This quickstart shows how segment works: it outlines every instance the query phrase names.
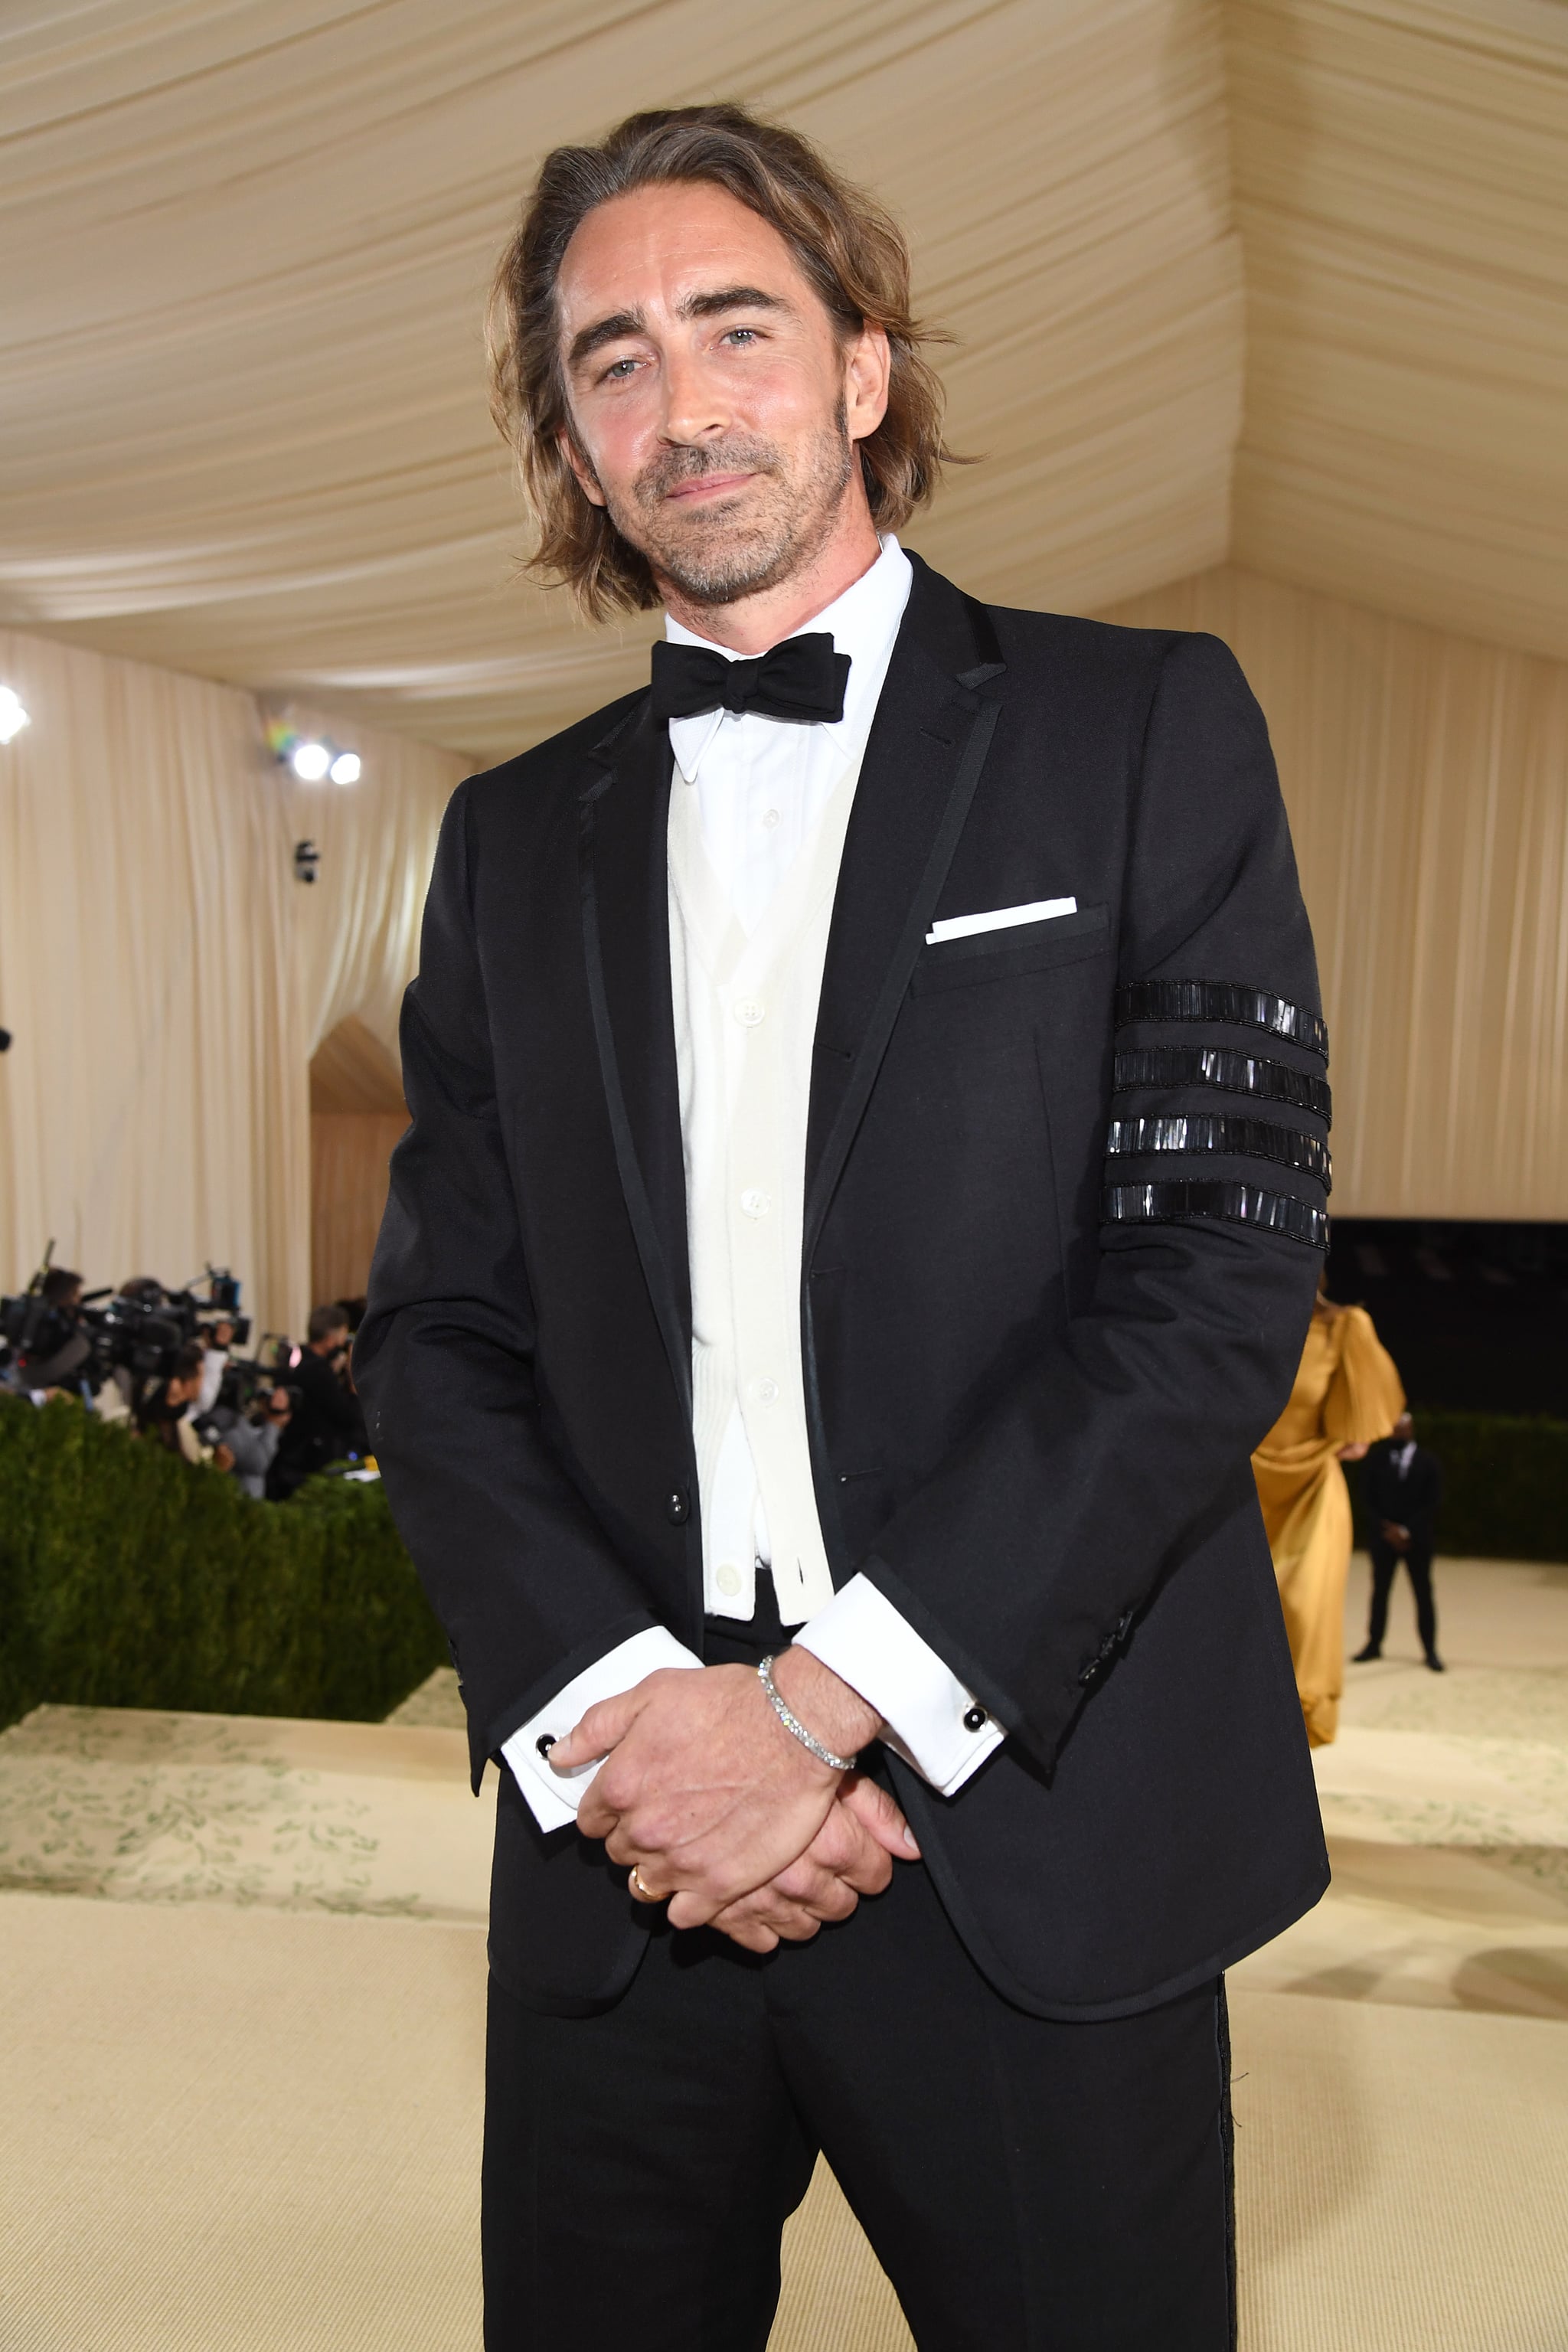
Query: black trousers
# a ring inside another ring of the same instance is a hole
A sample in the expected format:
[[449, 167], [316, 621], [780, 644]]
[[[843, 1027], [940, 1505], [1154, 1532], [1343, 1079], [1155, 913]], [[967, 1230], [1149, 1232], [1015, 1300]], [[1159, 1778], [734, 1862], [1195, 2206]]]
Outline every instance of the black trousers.
[[[921, 2352], [1227, 2352], [1236, 2344], [1228, 2036], [1221, 1980], [1125, 2021], [1079, 2024], [1041, 2021], [1010, 2006], [982, 1978], [952, 1928], [921, 1864], [897, 1865], [891, 1888], [808, 1944], [751, 1956], [710, 1930], [678, 1934], [648, 1914], [648, 1949], [627, 1992], [606, 2012], [574, 2020], [536, 2013], [491, 1979], [483, 2196], [486, 2352], [758, 2352], [765, 2347], [778, 2296], [780, 2233], [824, 2151], [894, 2286]], [[762, 1622], [712, 1633], [712, 1657], [752, 1655], [775, 1632]]]
[[1373, 1646], [1382, 1645], [1386, 1629], [1392, 1587], [1402, 1559], [1407, 1569], [1415, 1596], [1418, 1633], [1426, 1654], [1435, 1654], [1436, 1643], [1436, 1620], [1432, 1579], [1433, 1549], [1413, 1545], [1406, 1555], [1397, 1553], [1379, 1537], [1368, 1543], [1373, 1570], [1373, 1582], [1368, 1640]]

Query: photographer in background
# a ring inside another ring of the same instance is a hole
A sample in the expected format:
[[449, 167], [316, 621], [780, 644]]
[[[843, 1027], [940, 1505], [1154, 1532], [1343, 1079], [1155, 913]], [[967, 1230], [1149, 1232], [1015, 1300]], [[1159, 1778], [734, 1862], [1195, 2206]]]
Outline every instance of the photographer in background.
[[71, 1385], [90, 1354], [90, 1342], [81, 1325], [82, 1278], [77, 1272], [54, 1266], [44, 1275], [39, 1292], [39, 1313], [26, 1347], [25, 1378], [29, 1388], [37, 1392]]
[[231, 1318], [222, 1316], [197, 1333], [205, 1347], [203, 1376], [196, 1408], [197, 1419], [211, 1412], [217, 1404], [225, 1376], [229, 1367], [230, 1352], [236, 1335], [236, 1325]]
[[265, 1499], [268, 1479], [292, 1414], [295, 1392], [278, 1384], [261, 1391], [244, 1414], [223, 1405], [212, 1411], [204, 1424], [213, 1428], [233, 1457], [236, 1482], [256, 1500]]
[[189, 1341], [178, 1348], [168, 1374], [149, 1383], [138, 1404], [135, 1416], [139, 1433], [193, 1464], [208, 1464], [225, 1473], [234, 1469], [236, 1456], [226, 1442], [207, 1447], [188, 1415], [200, 1394], [205, 1351], [199, 1341]]
[[310, 1476], [331, 1462], [367, 1450], [363, 1418], [349, 1370], [350, 1325], [345, 1308], [336, 1303], [316, 1307], [310, 1318], [307, 1343], [289, 1376], [299, 1394], [268, 1478], [267, 1491], [273, 1500], [286, 1499]]

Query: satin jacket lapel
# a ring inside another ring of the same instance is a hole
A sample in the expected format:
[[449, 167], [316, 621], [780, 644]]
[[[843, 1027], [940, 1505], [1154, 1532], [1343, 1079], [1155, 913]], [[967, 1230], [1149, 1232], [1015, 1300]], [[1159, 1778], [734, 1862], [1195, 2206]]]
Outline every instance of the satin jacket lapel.
[[647, 698], [595, 751], [581, 797], [580, 869], [584, 952], [599, 1061], [621, 1181], [647, 1287], [682, 1407], [690, 1413], [690, 1302], [683, 1153], [671, 994], [668, 923], [667, 830], [672, 761], [667, 730], [651, 720]]
[[826, 958], [816, 1037], [805, 1166], [805, 1258], [811, 1255], [868, 1099], [975, 791], [1000, 708], [978, 690], [1005, 669], [985, 611], [912, 556], [917, 573], [863, 761], [844, 851]]

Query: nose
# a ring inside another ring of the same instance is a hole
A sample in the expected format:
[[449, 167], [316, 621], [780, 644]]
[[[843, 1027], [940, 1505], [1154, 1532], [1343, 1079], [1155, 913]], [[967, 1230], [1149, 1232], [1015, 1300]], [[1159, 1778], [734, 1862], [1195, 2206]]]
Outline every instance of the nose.
[[686, 348], [667, 352], [662, 374], [663, 402], [660, 429], [662, 439], [675, 446], [698, 446], [721, 436], [731, 421], [731, 408], [719, 371], [705, 366], [700, 354]]

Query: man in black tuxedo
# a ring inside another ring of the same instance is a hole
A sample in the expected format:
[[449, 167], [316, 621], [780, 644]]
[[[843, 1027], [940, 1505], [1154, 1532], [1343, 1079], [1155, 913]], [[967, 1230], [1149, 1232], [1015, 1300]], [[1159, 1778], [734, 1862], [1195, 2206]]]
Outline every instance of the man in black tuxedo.
[[366, 1439], [362, 1404], [343, 1379], [350, 1344], [348, 1313], [339, 1305], [330, 1302], [313, 1308], [309, 1322], [307, 1341], [291, 1373], [291, 1385], [298, 1390], [268, 1475], [268, 1492], [274, 1500], [287, 1499], [312, 1475], [348, 1454], [364, 1451]]
[[402, 1037], [412, 1128], [398, 1149], [355, 1366], [393, 1505], [451, 1640], [468, 1709], [474, 1783], [499, 1759], [484, 2198], [487, 2346], [763, 2350], [776, 2300], [781, 2226], [825, 2150], [893, 2281], [923, 2352], [974, 2346], [1212, 2352], [1235, 2342], [1228, 2060], [1222, 1972], [1321, 1895], [1327, 1858], [1249, 1454], [1291, 1387], [1326, 1237], [1328, 1085], [1312, 950], [1264, 723], [1231, 656], [1215, 641], [984, 606], [900, 550], [894, 534], [941, 470], [940, 389], [922, 355], [899, 231], [795, 133], [715, 106], [631, 119], [602, 145], [550, 156], [499, 280], [498, 396], [542, 521], [541, 564], [594, 613], [665, 606], [652, 683], [457, 792], [444, 825]]
[[1369, 1449], [1363, 1470], [1363, 1494], [1373, 1528], [1369, 1538], [1373, 1580], [1368, 1641], [1353, 1661], [1360, 1664], [1381, 1657], [1392, 1587], [1401, 1559], [1406, 1567], [1415, 1596], [1418, 1632], [1428, 1668], [1444, 1671], [1436, 1648], [1436, 1620], [1432, 1578], [1436, 1515], [1441, 1495], [1441, 1474], [1436, 1457], [1415, 1442], [1414, 1417], [1405, 1410], [1396, 1423], [1392, 1436]]

